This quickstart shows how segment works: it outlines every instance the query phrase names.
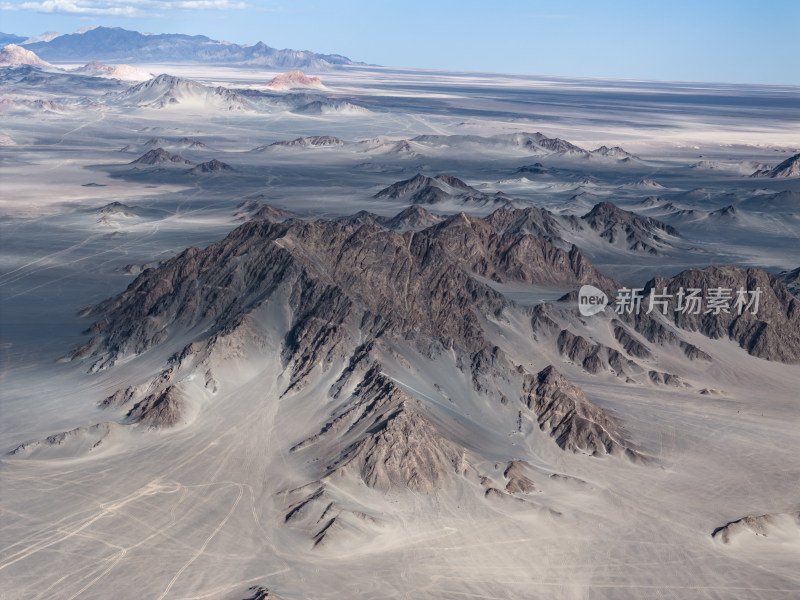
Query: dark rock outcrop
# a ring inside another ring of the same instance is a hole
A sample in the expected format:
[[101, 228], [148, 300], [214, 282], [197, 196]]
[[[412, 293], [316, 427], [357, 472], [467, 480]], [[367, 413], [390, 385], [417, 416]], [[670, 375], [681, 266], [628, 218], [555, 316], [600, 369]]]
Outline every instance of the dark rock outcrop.
[[652, 358], [652, 354], [645, 344], [635, 338], [619, 321], [615, 320], [613, 323], [614, 328], [613, 330], [615, 339], [619, 342], [622, 347], [627, 354], [636, 358], [647, 359]]
[[216, 159], [199, 164], [190, 170], [191, 174], [229, 173], [235, 172], [235, 169], [229, 165]]
[[[647, 283], [643, 293], [646, 298], [652, 288], [660, 295], [665, 288], [670, 296], [667, 303], [666, 318], [682, 329], [700, 332], [713, 339], [728, 338], [735, 341], [750, 354], [764, 359], [788, 363], [800, 363], [800, 302], [773, 276], [757, 268], [746, 269], [736, 266], [712, 266], [704, 269], [689, 269], [670, 279], [656, 278]], [[680, 288], [686, 291], [692, 289], [700, 290], [698, 294], [704, 299], [698, 313], [692, 308], [686, 311], [676, 310]], [[706, 300], [711, 289], [722, 291], [729, 299], [719, 311], [709, 310]], [[741, 315], [736, 305], [738, 290], [745, 291], [744, 301], [749, 302], [754, 298], [746, 293], [760, 290], [757, 313], [753, 314], [754, 304], [748, 309], [746, 304], [742, 305]], [[705, 358], [686, 345], [687, 356]], [[644, 324], [647, 320], [640, 317], [637, 324]]]
[[712, 534], [713, 538], [725, 544], [729, 544], [737, 537], [747, 533], [756, 536], [766, 538], [772, 533], [788, 529], [794, 529], [794, 533], [800, 536], [800, 511], [783, 513], [756, 515], [750, 515], [728, 523], [715, 529]]
[[626, 358], [618, 351], [598, 343], [594, 343], [579, 335], [576, 335], [565, 329], [560, 332], [556, 341], [559, 352], [583, 367], [589, 373], [596, 374], [605, 369], [611, 370], [618, 376], [627, 377], [641, 370], [634, 362]]
[[638, 454], [628, 446], [622, 429], [618, 421], [601, 409], [587, 400], [582, 390], [571, 383], [551, 365], [534, 375], [526, 376], [523, 389], [524, 399], [528, 407], [536, 413], [540, 428], [554, 438], [560, 448], [577, 453], [584, 453], [596, 456], [607, 455], [624, 455], [632, 459], [640, 458]]
[[800, 298], [800, 267], [792, 270], [783, 271], [776, 276], [776, 277], [787, 289], [791, 294], [797, 298]]
[[681, 237], [677, 229], [650, 217], [643, 217], [631, 212], [624, 210], [609, 202], [602, 202], [595, 205], [589, 213], [585, 214], [582, 218], [592, 230], [599, 232], [601, 238], [612, 244], [624, 244], [629, 250], [646, 252], [650, 254], [658, 254], [660, 248], [672, 246], [664, 236]]
[[557, 217], [547, 209], [536, 207], [530, 207], [523, 209], [514, 209], [500, 208], [489, 215], [486, 219], [499, 233], [509, 233], [519, 235], [527, 234], [542, 237], [555, 244], [564, 244], [563, 233], [567, 228], [579, 231], [583, 228], [581, 222], [573, 217]]
[[190, 165], [194, 165], [194, 163], [185, 159], [181, 156], [176, 154], [172, 154], [161, 148], [155, 148], [157, 149], [150, 150], [130, 163], [132, 165], [160, 165], [169, 164]]
[[345, 145], [345, 141], [337, 137], [325, 135], [326, 136], [313, 136], [297, 138], [289, 141], [280, 141], [270, 144], [270, 146], [285, 147], [301, 147], [305, 148], [316, 147], [336, 147]]

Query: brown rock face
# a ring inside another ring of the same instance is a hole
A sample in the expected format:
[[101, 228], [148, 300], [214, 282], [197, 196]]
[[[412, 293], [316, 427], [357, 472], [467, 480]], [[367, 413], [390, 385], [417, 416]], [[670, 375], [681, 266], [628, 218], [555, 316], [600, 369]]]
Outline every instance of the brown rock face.
[[[142, 398], [132, 389], [109, 396], [108, 405], [131, 404], [128, 420], [153, 427], [171, 427], [187, 420], [187, 407], [173, 377], [185, 364], [200, 365], [220, 336], [247, 329], [249, 314], [270, 301], [285, 303], [289, 312], [280, 357], [289, 379], [285, 394], [306, 381], [315, 367], [344, 359], [351, 362], [330, 390], [335, 399], [351, 380], [358, 385], [320, 433], [295, 445], [296, 453], [320, 443], [329, 449], [321, 479], [341, 471], [356, 472], [366, 484], [380, 489], [401, 486], [420, 491], [437, 489], [468, 467], [461, 449], [441, 434], [423, 405], [382, 374], [373, 347], [384, 339], [409, 342], [428, 356], [449, 348], [472, 379], [474, 390], [508, 403], [507, 391], [499, 392], [497, 381], [516, 382], [523, 402], [536, 413], [539, 424], [562, 449], [595, 455], [614, 454], [638, 457], [626, 444], [620, 425], [550, 366], [535, 376], [511, 365], [503, 349], [488, 341], [484, 327], [486, 316], [500, 315], [510, 302], [479, 278], [503, 282], [568, 285], [588, 283], [610, 290], [616, 283], [597, 272], [576, 247], [566, 251], [530, 234], [499, 233], [491, 223], [460, 213], [420, 231], [393, 232], [375, 223], [344, 225], [336, 221], [308, 222], [290, 219], [280, 223], [254, 218], [204, 250], [192, 248], [152, 269], [144, 270], [123, 293], [86, 312], [99, 318], [91, 327], [92, 339], [75, 353], [75, 357], [93, 357], [93, 370], [111, 366], [121, 357], [147, 352], [154, 344], [168, 347], [190, 331], [203, 331], [202, 339], [176, 347], [166, 369], [147, 386]], [[559, 339], [563, 352], [592, 372], [606, 367], [620, 374], [636, 365], [619, 352], [565, 332]], [[510, 487], [524, 491], [530, 484], [516, 476]], [[213, 374], [202, 366], [209, 388], [213, 389]], [[641, 351], [633, 338], [624, 337], [628, 347]]]
[[185, 406], [180, 394], [174, 386], [170, 386], [161, 392], [152, 394], [139, 402], [128, 412], [127, 416], [131, 422], [138, 423], [154, 428], [172, 427], [181, 423], [185, 416]]
[[525, 380], [523, 388], [524, 398], [529, 406], [537, 415], [540, 428], [551, 435], [562, 449], [577, 453], [581, 452], [596, 456], [608, 454], [623, 454], [632, 459], [639, 458], [638, 454], [627, 446], [622, 428], [618, 422], [604, 411], [587, 400], [581, 389], [571, 383], [551, 365], [547, 367], [534, 376], [528, 375]]
[[800, 531], [800, 511], [785, 513], [757, 515], [750, 515], [734, 521], [729, 522], [713, 531], [712, 537], [726, 544], [730, 543], [734, 537], [748, 532], [754, 536], [768, 537], [772, 530], [784, 527], [794, 527]]
[[362, 314], [362, 322], [381, 323], [380, 329], [407, 337], [425, 337], [475, 353], [485, 345], [480, 322], [482, 315], [494, 314], [508, 304], [504, 297], [472, 276], [477, 275], [495, 280], [550, 284], [591, 283], [609, 288], [613, 282], [598, 272], [577, 248], [562, 251], [541, 238], [497, 233], [487, 222], [461, 213], [423, 231], [399, 234], [369, 223], [351, 232], [331, 222], [309, 223], [292, 220], [280, 223], [252, 219], [232, 232], [226, 239], [203, 250], [193, 248], [139, 275], [123, 293], [86, 312], [100, 318], [89, 328], [94, 338], [73, 353], [75, 357], [96, 356], [95, 370], [113, 364], [119, 356], [140, 353], [168, 338], [171, 332], [201, 326], [219, 331], [263, 303], [280, 290], [287, 290], [294, 318], [287, 340], [287, 354], [306, 364], [319, 358], [319, 352], [344, 341], [343, 323], [349, 315]]
[[421, 413], [413, 408], [413, 402], [404, 401], [397, 409], [381, 418], [372, 428], [369, 436], [362, 440], [347, 453], [348, 460], [356, 465], [363, 481], [371, 487], [384, 490], [394, 487], [406, 487], [414, 491], [425, 492], [441, 486], [454, 475], [459, 463], [460, 455], [454, 447], [444, 439]]
[[[647, 283], [643, 295], [648, 296], [651, 288], [660, 295], [665, 287], [672, 296], [667, 303], [666, 317], [679, 327], [691, 331], [698, 331], [713, 339], [728, 338], [735, 341], [750, 354], [764, 359], [795, 364], [800, 362], [800, 302], [773, 276], [757, 268], [746, 269], [735, 266], [712, 266], [704, 269], [693, 269], [687, 270], [670, 279], [656, 278]], [[717, 314], [707, 312], [705, 303], [698, 314], [676, 310], [678, 301], [676, 296], [681, 288], [702, 290], [699, 295], [704, 298], [709, 295], [709, 290], [723, 288], [731, 297], [728, 312], [722, 310]], [[761, 290], [757, 313], [744, 309], [740, 315], [735, 306], [738, 289], [746, 291]], [[696, 354], [690, 349], [684, 348], [688, 355]]]
[[506, 485], [505, 490], [510, 493], [521, 494], [526, 494], [536, 491], [534, 481], [528, 476], [530, 473], [529, 465], [523, 461], [516, 460], [509, 463], [503, 474], [508, 481]]
[[[621, 345], [627, 354], [634, 357], [647, 359], [652, 357], [652, 354], [648, 348], [638, 340], [617, 321], [615, 319], [614, 326], [614, 337]], [[699, 350], [695, 348], [699, 353]]]

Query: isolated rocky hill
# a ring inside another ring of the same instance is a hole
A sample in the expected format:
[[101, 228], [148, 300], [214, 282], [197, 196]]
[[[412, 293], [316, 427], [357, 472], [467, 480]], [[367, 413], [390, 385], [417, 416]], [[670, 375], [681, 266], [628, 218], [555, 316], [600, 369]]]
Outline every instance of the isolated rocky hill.
[[555, 244], [562, 244], [566, 243], [563, 237], [566, 230], [583, 230], [583, 224], [575, 217], [568, 217], [558, 216], [546, 209], [537, 207], [530, 207], [522, 209], [514, 209], [500, 208], [489, 215], [486, 219], [498, 232], [520, 235], [529, 234], [544, 238]]
[[[672, 278], [654, 278], [645, 285], [644, 294], [648, 295], [651, 289], [661, 294], [665, 288], [669, 295], [666, 312], [669, 319], [682, 329], [700, 332], [713, 339], [728, 338], [736, 342], [749, 353], [764, 359], [788, 363], [800, 363], [800, 303], [778, 279], [758, 268], [745, 269], [737, 266], [713, 266], [703, 269], [691, 269], [684, 271]], [[691, 289], [700, 290], [700, 295], [705, 298], [709, 295], [709, 290], [722, 289], [721, 295], [730, 298], [722, 303], [725, 307], [717, 314], [705, 304], [697, 315], [691, 310], [686, 311], [678, 310], [678, 292], [682, 289], [686, 291]], [[736, 306], [738, 290], [746, 292], [741, 312]], [[747, 306], [754, 299], [750, 293], [759, 290], [758, 305]]]
[[322, 83], [319, 77], [309, 76], [298, 70], [294, 70], [286, 73], [280, 74], [271, 79], [266, 85], [267, 88], [278, 90], [287, 90], [301, 88], [316, 88], [320, 89], [325, 87]]
[[184, 165], [193, 165], [194, 163], [177, 154], [173, 154], [159, 147], [148, 151], [144, 154], [128, 164], [135, 165], [144, 165], [148, 166], [155, 165], [171, 164]]
[[223, 162], [213, 158], [212, 160], [199, 164], [192, 168], [190, 172], [195, 175], [200, 174], [227, 173], [232, 173], [236, 171], [233, 167]]
[[377, 192], [373, 197], [377, 199], [402, 200], [412, 204], [433, 205], [450, 202], [462, 205], [487, 205], [497, 204], [504, 205], [509, 203], [510, 198], [501, 192], [491, 195], [480, 191], [468, 185], [461, 180], [451, 175], [444, 174], [431, 177], [419, 173], [412, 178], [397, 182]]
[[316, 100], [295, 108], [290, 112], [303, 115], [349, 115], [356, 116], [369, 114], [370, 111], [366, 108], [357, 104], [345, 100], [334, 98], [323, 98], [325, 99]]

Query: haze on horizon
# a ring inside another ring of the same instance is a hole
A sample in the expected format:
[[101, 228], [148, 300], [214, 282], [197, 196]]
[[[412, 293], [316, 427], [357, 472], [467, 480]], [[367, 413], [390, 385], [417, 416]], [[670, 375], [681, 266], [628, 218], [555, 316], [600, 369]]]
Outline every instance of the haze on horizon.
[[793, 45], [800, 16], [800, 3], [793, 0], [752, 1], [748, 0], [694, 2], [679, 0], [666, 4], [619, 0], [601, 3], [585, 0], [565, 3], [513, 0], [490, 6], [478, 1], [407, 2], [390, 5], [360, 0], [340, 2], [237, 0], [186, 1], [164, 0], [53, 0], [33, 1], [11, 0], [0, 3], [3, 32], [34, 36], [47, 31], [66, 33], [91, 25], [117, 26], [146, 32], [198, 34], [238, 43], [264, 42], [273, 47], [343, 54], [354, 60], [387, 66], [466, 71], [634, 79], [785, 84], [800, 84], [800, 73], [792, 65]]

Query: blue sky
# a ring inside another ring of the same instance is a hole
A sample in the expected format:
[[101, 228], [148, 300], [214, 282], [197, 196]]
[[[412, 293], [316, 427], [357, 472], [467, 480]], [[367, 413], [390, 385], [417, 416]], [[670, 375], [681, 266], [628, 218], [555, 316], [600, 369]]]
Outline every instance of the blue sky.
[[128, 2], [117, 0], [0, 0], [0, 31], [32, 36], [50, 30], [66, 33], [96, 23], [155, 33], [191, 33], [241, 43], [264, 42], [272, 46], [343, 54], [355, 60], [391, 66], [554, 75], [673, 80], [800, 84], [797, 48], [800, 26], [800, 0], [560, 0], [512, 0], [495, 2], [435, 0], [384, 1], [380, 0], [143, 0]]

